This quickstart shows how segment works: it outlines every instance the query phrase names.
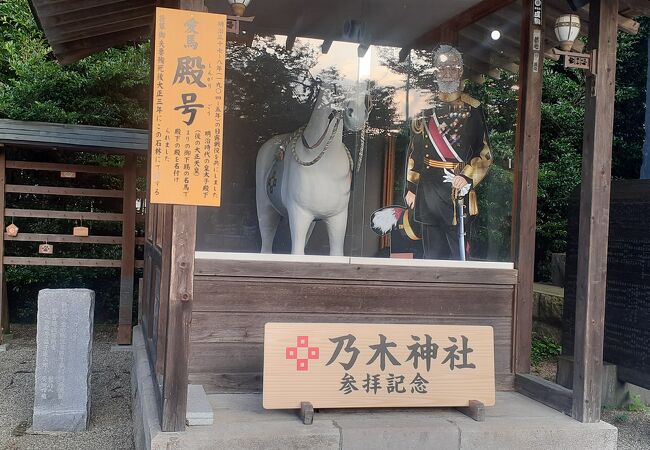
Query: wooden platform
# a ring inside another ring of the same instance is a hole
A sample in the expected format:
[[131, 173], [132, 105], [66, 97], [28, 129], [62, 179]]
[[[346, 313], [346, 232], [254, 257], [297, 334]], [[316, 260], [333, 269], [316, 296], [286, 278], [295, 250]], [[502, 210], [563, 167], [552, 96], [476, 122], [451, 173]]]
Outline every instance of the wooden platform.
[[328, 322], [491, 325], [495, 334], [495, 362], [497, 390], [513, 389], [513, 303], [517, 272], [511, 264], [475, 263], [459, 271], [457, 262], [429, 261], [400, 261], [362, 258], [299, 257], [287, 255], [215, 254], [197, 253], [195, 272], [190, 351], [189, 383], [202, 384], [209, 393], [248, 393], [261, 391], [263, 356], [263, 331], [265, 322]]

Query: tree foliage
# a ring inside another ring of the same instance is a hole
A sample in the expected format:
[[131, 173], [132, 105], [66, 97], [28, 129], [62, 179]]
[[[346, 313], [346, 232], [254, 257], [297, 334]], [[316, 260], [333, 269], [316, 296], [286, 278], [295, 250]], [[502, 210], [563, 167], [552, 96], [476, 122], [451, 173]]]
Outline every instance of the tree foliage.
[[149, 44], [130, 45], [117, 49], [111, 49], [86, 58], [77, 63], [63, 66], [56, 62], [42, 32], [38, 27], [29, 8], [27, 0], [5, 0], [0, 5], [0, 117], [23, 120], [122, 127], [146, 128], [149, 104]]

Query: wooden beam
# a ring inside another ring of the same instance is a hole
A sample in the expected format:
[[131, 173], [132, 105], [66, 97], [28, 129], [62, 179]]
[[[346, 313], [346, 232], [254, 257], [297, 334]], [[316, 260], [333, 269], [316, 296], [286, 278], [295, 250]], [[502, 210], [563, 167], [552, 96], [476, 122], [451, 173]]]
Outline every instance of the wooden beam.
[[72, 243], [97, 244], [118, 245], [122, 244], [122, 236], [87, 236], [87, 237], [68, 235], [58, 234], [32, 233], [24, 233], [20, 232], [17, 236], [10, 236], [6, 233], [4, 233], [4, 240], [22, 242], [38, 242], [61, 243]]
[[101, 213], [82, 211], [65, 211], [43, 210], [19, 209], [5, 209], [4, 213], [5, 217], [38, 218], [54, 219], [87, 220], [110, 221], [123, 221], [123, 214], [117, 213]]
[[117, 343], [123, 345], [131, 344], [132, 334], [132, 327], [134, 280], [135, 248], [135, 229], [136, 177], [137, 159], [135, 155], [126, 155], [124, 163], [124, 182], [123, 187], [124, 191], [123, 204], [124, 220], [122, 226], [122, 257], [120, 282], [119, 318]]
[[516, 134], [513, 209], [512, 222], [512, 249], [515, 266], [518, 270], [518, 282], [515, 297], [515, 324], [514, 367], [516, 373], [528, 373], [530, 369], [533, 299], [533, 287], [537, 198], [541, 117], [541, 107], [544, 49], [544, 28], [534, 24], [533, 17], [535, 0], [524, 0], [521, 27], [520, 83]]
[[528, 374], [516, 374], [515, 379], [515, 390], [524, 395], [534, 400], [568, 415], [571, 415], [573, 397], [571, 390], [557, 384], [544, 379], [540, 377]]
[[[425, 48], [435, 43], [442, 42], [442, 38], [453, 39], [454, 35], [464, 28], [501, 9], [515, 2], [515, 0], [484, 0], [479, 3], [462, 12], [439, 26], [417, 38], [401, 50], [410, 49]], [[446, 43], [455, 44], [451, 41]]]
[[103, 17], [97, 20], [87, 19], [83, 21], [82, 25], [75, 27], [66, 26], [54, 28], [55, 32], [51, 32], [48, 38], [48, 42], [54, 47], [60, 44], [82, 40], [91, 39], [96, 36], [101, 36], [107, 34], [113, 34], [121, 32], [148, 27], [153, 18], [153, 8], [150, 8], [148, 11], [139, 15], [127, 16], [121, 20], [113, 22], [106, 22]]
[[6, 168], [10, 169], [31, 170], [71, 172], [86, 173], [122, 175], [123, 170], [119, 167], [93, 166], [89, 165], [64, 164], [58, 163], [23, 161], [6, 161]]
[[5, 187], [5, 193], [20, 193], [29, 194], [52, 195], [57, 195], [83, 197], [123, 198], [123, 191], [119, 190], [108, 190], [100, 189], [78, 188], [45, 186], [14, 185], [8, 184]]
[[581, 192], [576, 301], [573, 390], [574, 394], [573, 417], [582, 422], [591, 423], [600, 421], [602, 367], [604, 328], [611, 177], [611, 165], [616, 69], [618, 0], [592, 0], [590, 6], [590, 23], [589, 48], [598, 50], [596, 69], [597, 75], [588, 75], [586, 86], [586, 108], [584, 130], [582, 179]]
[[67, 258], [43, 257], [28, 257], [4, 256], [4, 265], [26, 265], [49, 266], [85, 267], [95, 267], [120, 268], [121, 260], [99, 259]]
[[106, 12], [106, 7], [109, 11], [114, 8], [125, 8], [133, 4], [142, 4], [151, 3], [151, 0], [123, 0], [119, 1], [113, 0], [86, 0], [82, 2], [71, 2], [68, 0], [31, 0], [40, 17], [55, 17], [64, 14], [66, 15], [76, 13], [88, 15], [96, 11], [99, 15]]

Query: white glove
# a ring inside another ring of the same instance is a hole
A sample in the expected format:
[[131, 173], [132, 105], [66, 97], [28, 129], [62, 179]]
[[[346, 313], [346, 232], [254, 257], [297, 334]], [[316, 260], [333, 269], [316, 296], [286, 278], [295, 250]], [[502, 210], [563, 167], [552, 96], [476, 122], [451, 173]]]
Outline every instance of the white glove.
[[[453, 181], [456, 176], [447, 169], [443, 169], [445, 174], [443, 177], [443, 182], [446, 183], [453, 183]], [[459, 190], [458, 195], [459, 197], [463, 197], [468, 194], [469, 191], [471, 187], [471, 183], [468, 183]]]

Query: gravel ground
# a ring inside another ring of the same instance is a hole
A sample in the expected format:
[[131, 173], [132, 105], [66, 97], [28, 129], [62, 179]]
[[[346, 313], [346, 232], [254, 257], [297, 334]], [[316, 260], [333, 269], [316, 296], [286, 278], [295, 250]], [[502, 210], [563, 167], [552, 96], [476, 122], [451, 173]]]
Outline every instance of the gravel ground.
[[[618, 450], [650, 450], [650, 407], [645, 411], [639, 411], [635, 412], [622, 409], [609, 409], [605, 408], [600, 419], [617, 427], [619, 431], [618, 438]], [[541, 362], [532, 368], [531, 372], [536, 375], [548, 380], [555, 382], [557, 370], [557, 361], [554, 359]]]
[[633, 412], [622, 410], [609, 410], [605, 409], [602, 415], [603, 420], [617, 427], [619, 431], [618, 438], [618, 450], [646, 450], [650, 449], [650, 411], [638, 412]]
[[50, 449], [54, 450], [93, 449], [133, 449], [131, 414], [130, 382], [131, 352], [111, 352], [110, 347], [115, 341], [115, 327], [97, 327], [94, 334], [91, 391], [91, 416], [89, 429], [82, 433], [32, 434], [28, 431], [31, 425], [34, 390], [34, 374], [36, 347], [35, 340], [35, 326], [12, 326], [13, 336], [7, 352], [0, 352], [0, 449]]

